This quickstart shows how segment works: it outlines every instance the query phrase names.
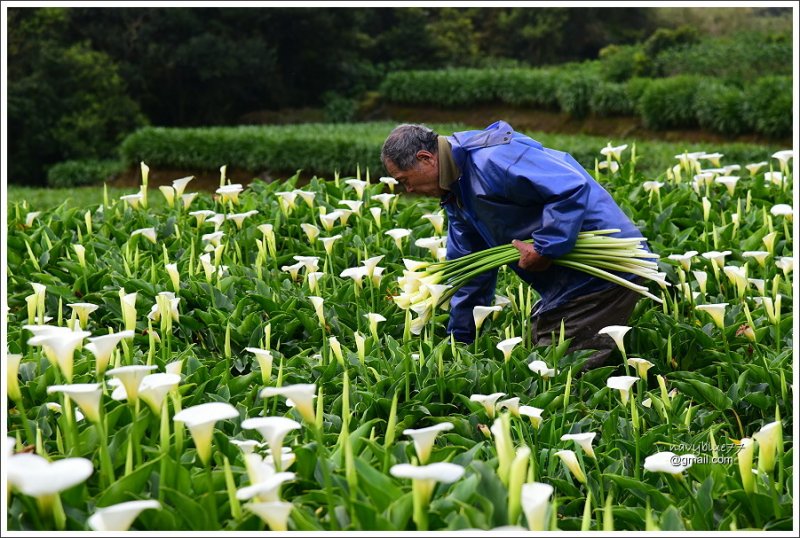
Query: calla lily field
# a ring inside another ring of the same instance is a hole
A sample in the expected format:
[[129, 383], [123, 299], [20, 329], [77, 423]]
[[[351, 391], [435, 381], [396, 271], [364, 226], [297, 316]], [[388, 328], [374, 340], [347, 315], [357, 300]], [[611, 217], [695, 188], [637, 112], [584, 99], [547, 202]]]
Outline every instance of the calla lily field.
[[[8, 530], [197, 531], [659, 530], [676, 531], [791, 530], [793, 503], [793, 152], [781, 151], [757, 163], [727, 163], [720, 153], [682, 153], [657, 179], [638, 173], [635, 145], [600, 147], [593, 174], [638, 226], [650, 250], [640, 250], [637, 240], [605, 243], [607, 230], [587, 235], [562, 265], [602, 276], [626, 270], [646, 277], [631, 285], [642, 294], [628, 326], [608, 326], [600, 333], [615, 342], [614, 362], [581, 373], [592, 351], [571, 351], [562, 331], [548, 347], [532, 344], [530, 310], [538, 295], [508, 267], [519, 255], [511, 245], [445, 264], [447, 223], [436, 200], [408, 196], [388, 177], [376, 178], [363, 169], [353, 177], [333, 177], [231, 184], [223, 167], [216, 193], [191, 192], [191, 176], [155, 190], [148, 185], [149, 167], [142, 162], [140, 191], [113, 200], [99, 189], [97, 203], [86, 207], [33, 208], [23, 201], [8, 206], [6, 349], [4, 353], [7, 406], [5, 456]], [[446, 335], [448, 297], [475, 273], [500, 266], [495, 301], [473, 311], [478, 337], [467, 345]]]

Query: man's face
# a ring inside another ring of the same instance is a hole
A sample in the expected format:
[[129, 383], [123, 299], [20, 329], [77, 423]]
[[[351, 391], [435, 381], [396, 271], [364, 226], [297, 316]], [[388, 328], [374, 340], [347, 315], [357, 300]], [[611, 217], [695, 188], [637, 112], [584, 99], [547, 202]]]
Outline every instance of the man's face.
[[428, 196], [434, 196], [439, 197], [446, 193], [439, 185], [439, 177], [438, 156], [424, 150], [419, 150], [416, 155], [416, 164], [407, 170], [401, 170], [391, 161], [387, 161], [385, 165], [388, 173], [404, 186], [407, 191]]

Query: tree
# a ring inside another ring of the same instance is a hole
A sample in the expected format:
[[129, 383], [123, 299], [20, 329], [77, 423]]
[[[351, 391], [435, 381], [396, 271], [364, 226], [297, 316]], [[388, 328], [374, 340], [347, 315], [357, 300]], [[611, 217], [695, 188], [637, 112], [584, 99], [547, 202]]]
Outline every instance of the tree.
[[57, 8], [42, 9], [9, 9], [8, 87], [9, 177], [12, 182], [44, 183], [48, 166], [68, 159], [112, 157], [118, 144], [125, 135], [146, 122], [137, 104], [127, 95], [125, 85], [113, 61], [104, 53], [92, 50], [86, 43], [67, 44], [64, 35], [68, 17], [64, 9]]

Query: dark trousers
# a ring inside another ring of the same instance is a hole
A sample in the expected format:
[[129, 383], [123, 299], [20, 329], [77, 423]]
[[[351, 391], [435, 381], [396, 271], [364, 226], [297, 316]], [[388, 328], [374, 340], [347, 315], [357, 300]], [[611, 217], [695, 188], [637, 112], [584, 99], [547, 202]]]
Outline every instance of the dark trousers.
[[615, 285], [608, 289], [576, 298], [557, 308], [537, 316], [532, 316], [532, 342], [538, 346], [546, 346], [551, 344], [553, 335], [558, 339], [562, 319], [564, 320], [565, 338], [572, 338], [569, 350], [592, 349], [596, 350], [584, 365], [582, 371], [602, 366], [616, 348], [614, 340], [607, 335], [597, 334], [600, 329], [612, 325], [626, 325], [635, 305], [642, 296], [638, 293], [621, 286]]

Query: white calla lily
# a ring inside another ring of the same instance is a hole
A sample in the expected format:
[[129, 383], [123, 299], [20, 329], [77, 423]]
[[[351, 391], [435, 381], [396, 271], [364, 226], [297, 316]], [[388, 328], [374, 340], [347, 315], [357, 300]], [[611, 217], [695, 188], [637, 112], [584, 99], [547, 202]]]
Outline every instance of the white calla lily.
[[184, 423], [189, 429], [194, 442], [198, 457], [203, 465], [207, 465], [210, 461], [214, 427], [217, 421], [240, 417], [237, 409], [230, 404], [222, 402], [210, 402], [186, 408], [174, 415], [173, 421]]
[[119, 503], [111, 506], [96, 509], [93, 515], [88, 518], [87, 522], [90, 528], [95, 531], [112, 532], [123, 531], [127, 531], [141, 512], [147, 509], [161, 509], [161, 504], [156, 500], [138, 500]]
[[429, 427], [417, 429], [405, 429], [402, 434], [410, 436], [413, 440], [416, 452], [419, 460], [421, 464], [426, 464], [429, 458], [436, 438], [440, 432], [451, 430], [454, 424], [447, 422], [442, 422]]

